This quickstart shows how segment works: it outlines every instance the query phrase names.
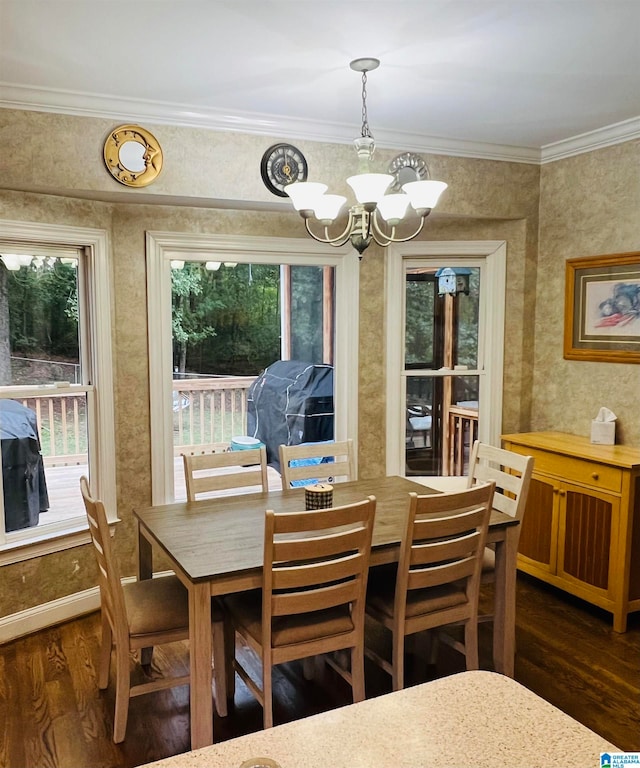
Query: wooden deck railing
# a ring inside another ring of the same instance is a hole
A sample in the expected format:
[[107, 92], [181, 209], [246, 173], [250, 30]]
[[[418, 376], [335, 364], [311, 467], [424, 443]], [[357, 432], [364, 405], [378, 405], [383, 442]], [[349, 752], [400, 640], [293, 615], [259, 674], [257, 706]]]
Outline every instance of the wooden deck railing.
[[55, 394], [30, 398], [21, 398], [20, 402], [36, 414], [38, 432], [45, 466], [67, 466], [87, 463], [87, 423], [86, 396], [84, 392], [61, 391], [57, 390]]
[[[239, 376], [173, 380], [174, 422], [174, 452], [178, 455], [186, 446], [201, 445], [231, 441], [232, 437], [246, 434], [247, 392], [255, 376]], [[87, 418], [85, 393], [58, 391], [49, 395], [30, 398], [20, 398], [20, 402], [35, 413], [45, 466], [50, 467], [87, 464]]]
[[448, 409], [448, 464], [445, 468], [444, 474], [452, 476], [460, 476], [466, 474], [467, 465], [471, 447], [477, 438], [478, 430], [478, 409], [463, 406], [451, 405]]
[[185, 446], [202, 445], [210, 445], [230, 442], [233, 436], [246, 435], [247, 397], [248, 390], [256, 377], [252, 376], [239, 376], [237, 377], [218, 377], [202, 379], [193, 379], [173, 380], [174, 431], [174, 452], [177, 456]]

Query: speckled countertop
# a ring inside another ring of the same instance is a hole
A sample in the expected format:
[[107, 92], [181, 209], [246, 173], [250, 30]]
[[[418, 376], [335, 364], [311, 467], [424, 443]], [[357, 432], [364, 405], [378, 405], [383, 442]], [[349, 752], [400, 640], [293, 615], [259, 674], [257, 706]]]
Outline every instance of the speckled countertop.
[[283, 768], [412, 768], [436, 766], [458, 768], [549, 768], [552, 764], [566, 768], [587, 768], [600, 765], [599, 753], [619, 749], [513, 680], [492, 672], [473, 671], [462, 673], [234, 739], [153, 763], [153, 768], [237, 768], [251, 757], [269, 757]]

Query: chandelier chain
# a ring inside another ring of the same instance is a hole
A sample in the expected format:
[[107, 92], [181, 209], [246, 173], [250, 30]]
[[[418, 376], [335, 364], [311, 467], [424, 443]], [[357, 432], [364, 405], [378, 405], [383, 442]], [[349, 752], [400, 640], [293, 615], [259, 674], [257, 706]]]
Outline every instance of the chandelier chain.
[[362, 126], [361, 133], [362, 137], [373, 138], [369, 128], [366, 103], [367, 93], [366, 89], [367, 79], [367, 73], [365, 69], [362, 74]]

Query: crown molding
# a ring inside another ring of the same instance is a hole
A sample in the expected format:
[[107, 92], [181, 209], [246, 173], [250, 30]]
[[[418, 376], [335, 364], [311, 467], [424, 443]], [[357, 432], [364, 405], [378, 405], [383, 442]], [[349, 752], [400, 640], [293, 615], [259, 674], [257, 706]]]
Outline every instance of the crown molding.
[[[354, 137], [354, 126], [322, 122], [258, 113], [241, 112], [230, 114], [223, 110], [199, 107], [185, 104], [112, 97], [64, 90], [26, 87], [0, 81], [0, 108], [45, 112], [97, 118], [149, 123], [260, 135], [269, 135], [291, 140], [303, 140], [340, 144], [351, 143]], [[539, 165], [631, 140], [640, 137], [640, 116], [631, 119], [536, 148], [496, 144], [381, 130], [376, 130], [376, 144], [380, 147], [422, 153], [513, 162]]]
[[[0, 108], [45, 112], [76, 116], [113, 119], [121, 121], [150, 123], [261, 135], [271, 135], [291, 140], [299, 139], [327, 143], [351, 144], [355, 135], [353, 125], [326, 123], [259, 113], [228, 113], [222, 110], [210, 109], [181, 104], [112, 97], [62, 90], [26, 87], [0, 82]], [[413, 152], [536, 164], [540, 162], [539, 149], [425, 136], [377, 129], [376, 134], [376, 146]]]
[[541, 163], [544, 164], [588, 152], [626, 142], [640, 137], [640, 116], [589, 132], [584, 133], [564, 140], [545, 145], [541, 148]]

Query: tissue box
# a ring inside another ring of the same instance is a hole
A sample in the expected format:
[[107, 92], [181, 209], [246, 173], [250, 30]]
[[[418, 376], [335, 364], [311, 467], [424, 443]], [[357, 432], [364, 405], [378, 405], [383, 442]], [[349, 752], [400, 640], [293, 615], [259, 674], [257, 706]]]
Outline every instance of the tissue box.
[[615, 445], [615, 429], [616, 421], [610, 421], [608, 422], [592, 420], [591, 425], [591, 444]]

